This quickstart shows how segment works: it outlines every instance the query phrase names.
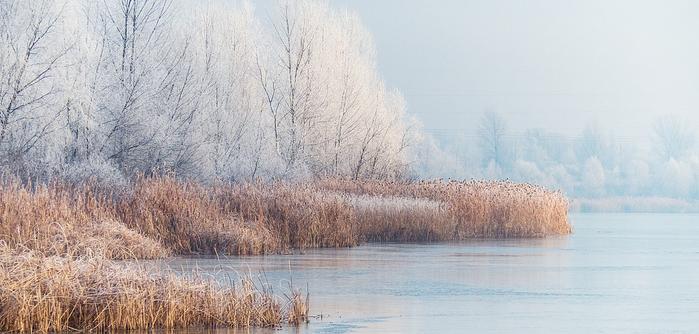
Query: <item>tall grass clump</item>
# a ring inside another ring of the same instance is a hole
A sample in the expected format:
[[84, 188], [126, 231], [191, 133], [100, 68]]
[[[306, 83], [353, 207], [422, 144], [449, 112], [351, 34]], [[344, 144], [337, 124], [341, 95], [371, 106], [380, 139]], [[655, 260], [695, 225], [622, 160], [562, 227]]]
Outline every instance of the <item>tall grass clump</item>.
[[265, 226], [278, 237], [283, 249], [287, 250], [297, 248], [342, 247], [354, 246], [359, 243], [360, 239], [356, 218], [351, 207], [344, 199], [328, 195], [307, 184], [295, 184], [280, 182], [271, 184], [257, 183], [218, 187], [216, 193], [220, 204], [226, 211], [237, 212], [246, 220], [253, 221]]
[[251, 183], [204, 186], [196, 183], [180, 181], [169, 176], [154, 178], [140, 178], [136, 180], [130, 190], [118, 196], [107, 196], [113, 199], [107, 205], [113, 214], [126, 225], [151, 238], [158, 240], [175, 254], [209, 254], [252, 255], [285, 252], [295, 249], [327, 247], [344, 247], [358, 245], [359, 237], [352, 209], [344, 200], [327, 196], [313, 188], [298, 184], [282, 183]]
[[3, 243], [0, 248], [0, 331], [7, 332], [107, 331], [162, 328], [166, 329], [196, 327], [275, 327], [286, 322], [296, 324], [307, 316], [306, 300], [294, 297], [285, 303], [283, 299], [274, 296], [272, 292], [258, 287], [248, 278], [233, 285], [222, 285], [201, 273], [183, 277], [157, 268], [116, 263], [99, 256], [51, 256], [32, 251], [14, 249]]
[[69, 251], [77, 254], [98, 253], [111, 259], [147, 259], [160, 258], [169, 254], [168, 250], [156, 241], [124, 225], [105, 204], [106, 199], [94, 192], [89, 184], [77, 187], [55, 182], [50, 184], [33, 186], [21, 184], [15, 180], [0, 181], [0, 240], [11, 246], [19, 244], [45, 254], [58, 255], [65, 254]]
[[264, 221], [245, 219], [241, 212], [222, 205], [220, 198], [220, 187], [206, 187], [197, 183], [180, 181], [170, 176], [154, 178], [138, 178], [128, 192], [113, 199], [111, 205], [111, 211], [128, 226], [138, 230], [145, 235], [156, 239], [177, 254], [214, 254], [255, 255], [278, 252], [282, 249], [279, 240], [280, 236], [272, 231]]
[[317, 188], [346, 195], [359, 218], [362, 234], [370, 241], [427, 241], [460, 240], [471, 238], [516, 238], [569, 234], [572, 230], [568, 220], [568, 200], [561, 192], [551, 191], [537, 185], [512, 183], [508, 181], [474, 181], [464, 182], [426, 181], [418, 182], [396, 181], [360, 181], [328, 179], [316, 183]]

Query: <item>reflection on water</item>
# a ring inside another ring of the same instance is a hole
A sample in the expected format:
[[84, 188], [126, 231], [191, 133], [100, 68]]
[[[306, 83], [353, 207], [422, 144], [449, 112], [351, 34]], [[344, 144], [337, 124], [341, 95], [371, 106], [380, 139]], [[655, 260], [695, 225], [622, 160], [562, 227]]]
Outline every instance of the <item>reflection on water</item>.
[[[588, 333], [592, 332], [681, 333], [699, 332], [699, 215], [572, 215], [575, 231], [573, 236], [538, 240], [483, 240], [458, 243], [432, 244], [392, 244], [370, 245], [349, 249], [310, 250], [296, 255], [207, 259], [176, 259], [168, 262], [172, 268], [186, 272], [196, 268], [215, 274], [222, 282], [243, 274], [251, 274], [273, 285], [277, 291], [287, 291], [291, 280], [296, 287], [309, 287], [311, 295], [311, 314], [319, 316], [300, 329], [284, 328], [281, 333], [382, 333], [471, 332], [488, 333], [543, 332]], [[268, 330], [222, 330], [215, 333], [280, 333]]]

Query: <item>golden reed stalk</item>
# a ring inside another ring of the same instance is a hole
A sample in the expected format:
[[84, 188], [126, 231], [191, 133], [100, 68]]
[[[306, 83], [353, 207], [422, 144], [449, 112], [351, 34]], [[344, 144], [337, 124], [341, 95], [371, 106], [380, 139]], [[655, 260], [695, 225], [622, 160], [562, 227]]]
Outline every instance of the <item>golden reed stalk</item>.
[[306, 300], [294, 297], [285, 303], [270, 291], [256, 287], [250, 279], [244, 279], [233, 286], [220, 285], [215, 279], [201, 274], [182, 276], [160, 269], [133, 264], [116, 263], [98, 255], [88, 255], [76, 257], [62, 256], [51, 256], [32, 251], [12, 249], [3, 243], [0, 247], [0, 331], [8, 332], [105, 331], [165, 328], [214, 327], [275, 327], [284, 322], [297, 325], [308, 318]]

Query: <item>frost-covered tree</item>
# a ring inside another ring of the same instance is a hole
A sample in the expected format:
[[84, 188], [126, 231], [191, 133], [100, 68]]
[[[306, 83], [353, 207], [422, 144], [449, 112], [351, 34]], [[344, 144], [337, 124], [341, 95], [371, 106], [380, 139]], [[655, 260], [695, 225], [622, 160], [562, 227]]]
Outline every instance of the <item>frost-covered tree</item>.
[[193, 67], [201, 86], [199, 98], [200, 126], [196, 129], [202, 142], [201, 151], [203, 159], [198, 166], [207, 177], [222, 180], [251, 179], [268, 176], [275, 173], [276, 160], [270, 149], [273, 140], [272, 123], [267, 115], [258, 76], [256, 43], [259, 39], [261, 34], [259, 25], [250, 6], [245, 4], [239, 8], [209, 9], [198, 13], [189, 25], [200, 27], [190, 37], [193, 50]]
[[411, 171], [416, 178], [427, 179], [442, 178], [463, 179], [467, 178], [466, 172], [467, 170], [458, 160], [456, 156], [450, 151], [442, 149], [432, 135], [420, 134], [413, 146], [411, 146], [410, 152], [412, 155], [411, 160], [412, 162]]
[[695, 146], [696, 139], [694, 131], [688, 126], [688, 122], [684, 122], [679, 118], [671, 116], [665, 116], [657, 120], [653, 129], [653, 140], [657, 153], [666, 160], [684, 158], [688, 152]]
[[606, 179], [605, 171], [602, 164], [598, 158], [594, 157], [590, 157], [585, 161], [581, 179], [582, 184], [581, 187], [586, 195], [598, 196], [603, 194], [605, 189]]
[[688, 196], [694, 183], [694, 174], [691, 167], [692, 167], [688, 162], [675, 160], [671, 158], [661, 166], [658, 188], [662, 193], [664, 195], [674, 197], [684, 197]]
[[618, 152], [618, 148], [615, 142], [613, 135], [607, 132], [597, 123], [591, 123], [586, 125], [580, 136], [577, 147], [577, 155], [579, 162], [584, 163], [590, 158], [595, 157], [606, 167], [611, 168], [617, 163]]
[[47, 138], [55, 129], [57, 119], [63, 114], [68, 106], [60, 98], [62, 86], [59, 70], [65, 64], [70, 45], [62, 37], [59, 30], [62, 18], [60, 10], [53, 1], [39, 0], [35, 1], [0, 1], [0, 162], [4, 167], [16, 170], [20, 168], [36, 168], [39, 162], [52, 144]]
[[[73, 180], [95, 177], [100, 180], [120, 180], [141, 173], [173, 172], [182, 177], [226, 181], [332, 175], [357, 178], [392, 178], [406, 176], [410, 166], [410, 145], [416, 141], [411, 120], [405, 116], [405, 104], [400, 94], [386, 87], [378, 73], [372, 37], [355, 14], [332, 8], [327, 2], [312, 0], [280, 1], [271, 15], [256, 15], [249, 3], [210, 2], [204, 7], [173, 0], [38, 0], [34, 1], [0, 1], [0, 75], [0, 148], [4, 165], [34, 176], [60, 176]], [[23, 160], [35, 165], [30, 172]]]
[[502, 116], [494, 112], [485, 112], [481, 118], [478, 129], [479, 141], [482, 153], [483, 162], [487, 165], [492, 162], [501, 167], [506, 164], [507, 146], [506, 147], [505, 137], [507, 129], [506, 122]]
[[651, 171], [648, 162], [642, 159], [632, 159], [622, 165], [621, 176], [624, 184], [621, 190], [627, 194], [638, 195], [644, 193], [648, 187], [651, 180]]
[[314, 1], [281, 1], [276, 15], [272, 18], [270, 38], [266, 45], [273, 52], [258, 63], [260, 80], [268, 113], [272, 120], [275, 149], [285, 165], [284, 174], [310, 172], [317, 175], [348, 175], [354, 177], [386, 177], [400, 172], [404, 167], [407, 128], [404, 120], [402, 99], [398, 94], [388, 91], [377, 74], [373, 44], [370, 37], [356, 16], [332, 10], [327, 4]]
[[[177, 143], [182, 125], [189, 122], [187, 116], [192, 104], [196, 103], [193, 99], [191, 75], [186, 60], [186, 48], [176, 42], [170, 35], [172, 1], [132, 0], [93, 2], [75, 0], [71, 3], [73, 10], [69, 12], [70, 21], [80, 22], [68, 30], [76, 36], [75, 64], [66, 71], [71, 79], [71, 95], [67, 96], [71, 109], [67, 114], [66, 126], [70, 133], [67, 148], [67, 162], [100, 159], [112, 163], [124, 172], [139, 170], [149, 172], [155, 168], [176, 160], [177, 151], [165, 146]], [[180, 123], [180, 127], [171, 127], [175, 123]]]

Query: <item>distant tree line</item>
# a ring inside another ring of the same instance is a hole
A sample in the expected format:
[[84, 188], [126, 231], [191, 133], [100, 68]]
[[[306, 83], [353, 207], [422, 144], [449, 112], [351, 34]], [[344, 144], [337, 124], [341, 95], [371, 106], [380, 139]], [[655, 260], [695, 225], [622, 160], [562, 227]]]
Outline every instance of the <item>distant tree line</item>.
[[456, 137], [438, 143], [434, 140], [421, 142], [419, 151], [423, 157], [432, 156], [434, 161], [419, 159], [416, 168], [425, 177], [436, 177], [504, 179], [535, 183], [561, 189], [571, 196], [580, 197], [647, 196], [657, 196], [690, 199], [699, 199], [699, 151], [696, 142], [696, 133], [690, 123], [674, 116], [661, 117], [655, 121], [645, 142], [619, 141], [613, 133], [594, 123], [586, 126], [579, 135], [572, 137], [540, 129], [530, 129], [515, 135], [503, 117], [496, 113], [486, 111], [477, 122], [477, 140]]

